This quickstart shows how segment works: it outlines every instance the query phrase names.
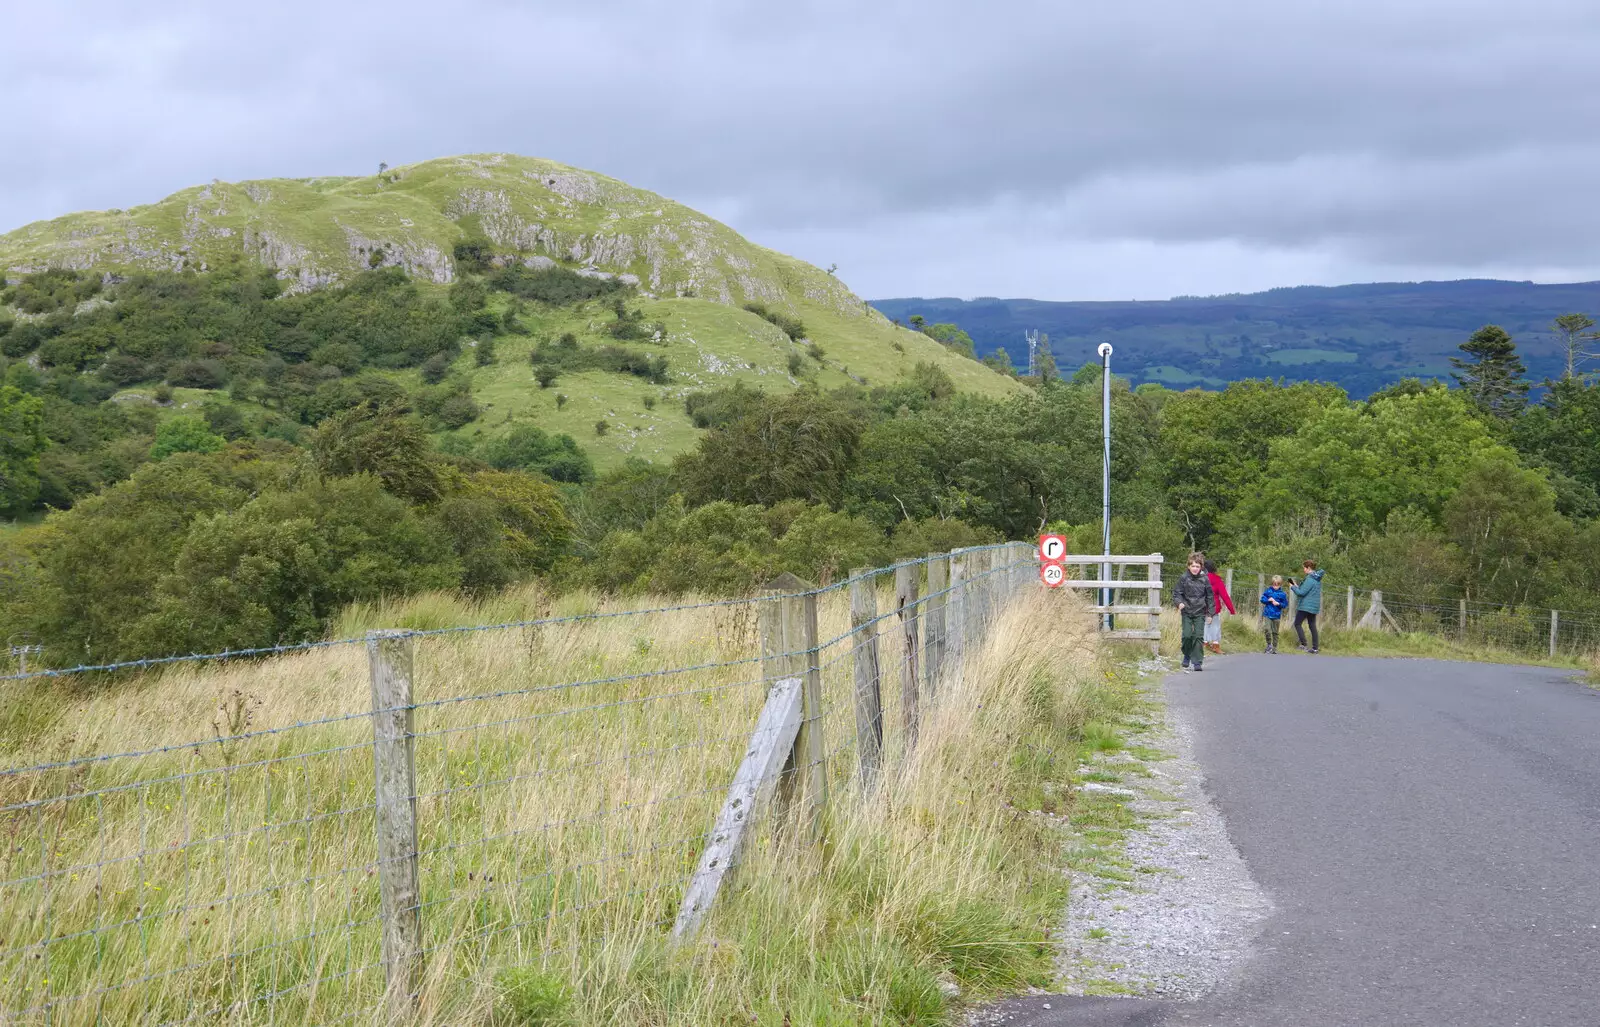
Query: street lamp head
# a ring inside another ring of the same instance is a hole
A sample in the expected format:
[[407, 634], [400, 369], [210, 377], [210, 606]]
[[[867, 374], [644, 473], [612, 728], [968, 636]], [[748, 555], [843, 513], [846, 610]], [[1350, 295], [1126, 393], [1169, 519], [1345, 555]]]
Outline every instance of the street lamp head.
[[1098, 355], [1103, 359], [1110, 357], [1113, 352], [1113, 346], [1109, 343], [1101, 343], [1097, 350]]

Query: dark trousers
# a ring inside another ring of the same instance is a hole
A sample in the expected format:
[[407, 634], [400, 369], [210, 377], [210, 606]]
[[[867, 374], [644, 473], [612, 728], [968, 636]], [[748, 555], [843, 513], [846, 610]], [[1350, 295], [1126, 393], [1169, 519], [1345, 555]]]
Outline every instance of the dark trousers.
[[1276, 649], [1278, 644], [1281, 618], [1264, 618], [1263, 621], [1266, 644], [1269, 648]]
[[1308, 624], [1310, 629], [1311, 637], [1310, 647], [1314, 649], [1319, 648], [1319, 643], [1317, 623], [1317, 614], [1303, 611], [1297, 611], [1294, 623], [1295, 631], [1300, 645], [1304, 646], [1307, 641], [1301, 624]]
[[1197, 667], [1201, 666], [1205, 651], [1203, 641], [1203, 635], [1205, 623], [1205, 613], [1190, 614], [1185, 612], [1181, 614], [1182, 622], [1181, 648], [1183, 661]]

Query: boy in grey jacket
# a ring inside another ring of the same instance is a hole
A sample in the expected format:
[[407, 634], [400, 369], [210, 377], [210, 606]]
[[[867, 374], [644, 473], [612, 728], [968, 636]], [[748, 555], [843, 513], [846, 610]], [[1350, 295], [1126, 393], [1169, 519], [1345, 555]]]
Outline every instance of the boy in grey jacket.
[[1183, 659], [1182, 667], [1186, 671], [1192, 666], [1195, 671], [1201, 671], [1205, 649], [1203, 641], [1204, 626], [1209, 622], [1216, 602], [1214, 590], [1205, 571], [1203, 557], [1198, 553], [1190, 553], [1187, 572], [1180, 576], [1173, 588], [1174, 601], [1182, 620], [1181, 644]]

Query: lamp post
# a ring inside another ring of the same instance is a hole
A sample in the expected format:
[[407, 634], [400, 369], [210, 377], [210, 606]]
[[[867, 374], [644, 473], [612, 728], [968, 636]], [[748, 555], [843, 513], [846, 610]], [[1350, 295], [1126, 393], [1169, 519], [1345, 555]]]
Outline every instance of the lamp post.
[[[1102, 360], [1103, 466], [1103, 491], [1102, 516], [1104, 561], [1101, 570], [1101, 581], [1111, 581], [1111, 512], [1110, 489], [1111, 463], [1111, 417], [1110, 410], [1111, 382], [1110, 363], [1113, 347], [1108, 343], [1101, 343], [1097, 351]], [[1109, 608], [1112, 604], [1113, 589], [1103, 587], [1101, 605]], [[1114, 615], [1108, 612], [1103, 615], [1106, 630], [1114, 629]]]

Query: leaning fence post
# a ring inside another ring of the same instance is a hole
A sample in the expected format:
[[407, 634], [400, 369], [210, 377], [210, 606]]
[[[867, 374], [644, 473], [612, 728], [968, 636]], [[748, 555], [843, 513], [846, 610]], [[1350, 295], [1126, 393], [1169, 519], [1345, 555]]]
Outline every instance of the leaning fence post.
[[375, 816], [382, 930], [382, 952], [391, 1017], [401, 1017], [409, 1011], [419, 981], [421, 945], [417, 815], [414, 757], [413, 704], [414, 637], [407, 631], [371, 631], [367, 636], [370, 674], [375, 792]]
[[871, 569], [863, 568], [852, 572], [850, 595], [855, 686], [855, 711], [860, 778], [864, 789], [870, 789], [877, 779], [882, 759], [882, 718], [875, 576]]
[[937, 698], [938, 679], [945, 663], [945, 653], [947, 644], [946, 621], [948, 593], [949, 557], [942, 553], [929, 553], [926, 559], [927, 573], [927, 589], [923, 604], [925, 625], [923, 632], [923, 678], [930, 701]]
[[765, 590], [777, 598], [764, 604], [761, 623], [763, 676], [768, 683], [792, 676], [802, 679], [802, 718], [796, 741], [779, 779], [776, 800], [779, 825], [786, 823], [794, 804], [796, 789], [802, 786], [809, 808], [806, 820], [806, 841], [820, 841], [823, 809], [827, 798], [822, 716], [821, 679], [817, 648], [818, 630], [817, 597], [811, 585], [787, 571], [766, 585]]
[[900, 621], [903, 640], [901, 671], [901, 706], [905, 738], [904, 745], [905, 754], [909, 755], [915, 747], [919, 731], [918, 666], [918, 588], [919, 568], [914, 565], [904, 565], [896, 568], [896, 612]]
[[1551, 659], [1555, 658], [1557, 652], [1558, 640], [1559, 611], [1553, 608], [1551, 612], [1549, 646], [1549, 654]]

